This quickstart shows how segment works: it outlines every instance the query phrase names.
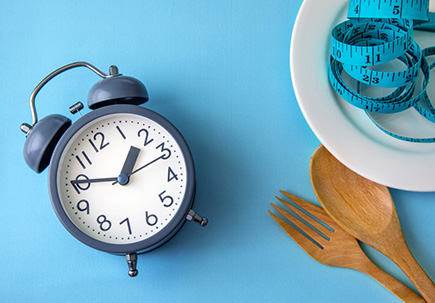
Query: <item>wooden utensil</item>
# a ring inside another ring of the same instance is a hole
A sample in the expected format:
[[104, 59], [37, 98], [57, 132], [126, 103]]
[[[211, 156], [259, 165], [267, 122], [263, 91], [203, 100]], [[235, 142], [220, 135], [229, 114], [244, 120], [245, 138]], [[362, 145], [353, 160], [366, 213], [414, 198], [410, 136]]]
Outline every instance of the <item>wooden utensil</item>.
[[[335, 223], [333, 219], [321, 208], [304, 200], [284, 191], [279, 191], [284, 195], [305, 211], [312, 216], [309, 216], [291, 204], [278, 197], [275, 197], [288, 208], [314, 228], [314, 229], [281, 208], [272, 203], [271, 204], [277, 211], [311, 238], [311, 240], [295, 229], [290, 225], [276, 215], [269, 211], [270, 214], [275, 220], [297, 244], [299, 244], [312, 258], [321, 263], [330, 266], [350, 268], [363, 272], [373, 278], [398, 297], [405, 302], [426, 302], [425, 300], [403, 284], [377, 267], [365, 254], [355, 238]], [[318, 222], [318, 220], [330, 227], [330, 229]], [[323, 237], [322, 234], [328, 238]]]
[[417, 288], [423, 297], [429, 302], [435, 302], [435, 285], [414, 258], [405, 241], [393, 200], [387, 187], [378, 184], [362, 177], [346, 167], [330, 154], [325, 147], [321, 146], [313, 153], [310, 165], [310, 174], [312, 185], [319, 201], [328, 214], [344, 229], [356, 238], [381, 252], [398, 265]]

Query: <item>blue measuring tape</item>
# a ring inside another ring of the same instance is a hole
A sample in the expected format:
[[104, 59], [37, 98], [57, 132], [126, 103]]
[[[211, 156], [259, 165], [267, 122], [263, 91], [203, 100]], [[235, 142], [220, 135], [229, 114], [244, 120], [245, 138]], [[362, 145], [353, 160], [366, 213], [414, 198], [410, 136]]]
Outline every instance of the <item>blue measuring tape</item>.
[[[435, 46], [427, 48], [422, 50], [413, 39], [413, 30], [415, 26], [423, 26], [429, 20], [428, 13], [429, 0], [350, 0], [348, 10], [348, 20], [334, 27], [331, 34], [331, 41], [329, 77], [332, 87], [342, 98], [351, 104], [368, 112], [391, 114], [413, 108], [424, 117], [435, 123], [435, 109], [432, 105], [426, 91], [430, 78], [430, 70], [435, 66], [435, 62], [429, 65], [426, 58], [435, 54]], [[365, 96], [361, 91], [363, 84], [375, 87], [392, 88], [392, 91], [380, 97]], [[435, 138], [413, 138], [390, 132], [378, 124], [369, 115], [370, 119], [384, 132], [395, 138], [412, 142], [435, 142]], [[397, 71], [384, 71], [376, 67], [396, 60], [403, 68]], [[344, 74], [356, 80], [349, 84]], [[423, 78], [421, 84], [417, 85], [417, 79], [421, 74]]]

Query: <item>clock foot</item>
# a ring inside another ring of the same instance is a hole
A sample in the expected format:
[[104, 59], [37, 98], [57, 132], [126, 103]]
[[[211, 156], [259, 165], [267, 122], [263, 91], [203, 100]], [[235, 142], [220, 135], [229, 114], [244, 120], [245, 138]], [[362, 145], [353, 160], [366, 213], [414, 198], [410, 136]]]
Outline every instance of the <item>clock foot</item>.
[[126, 256], [127, 263], [129, 268], [129, 272], [128, 273], [130, 277], [134, 277], [137, 276], [138, 272], [136, 268], [137, 264], [137, 254], [135, 253], [127, 253]]
[[205, 217], [200, 217], [195, 211], [191, 209], [187, 214], [186, 217], [187, 220], [192, 221], [198, 223], [202, 226], [206, 226], [208, 222], [208, 219]]

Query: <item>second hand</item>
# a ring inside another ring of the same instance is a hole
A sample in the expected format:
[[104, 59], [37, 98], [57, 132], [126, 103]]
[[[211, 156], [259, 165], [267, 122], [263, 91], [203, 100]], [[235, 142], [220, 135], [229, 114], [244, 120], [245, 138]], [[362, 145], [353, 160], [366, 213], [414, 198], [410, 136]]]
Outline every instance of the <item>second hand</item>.
[[[152, 164], [160, 159], [164, 159], [165, 157], [165, 155], [163, 155], [159, 157], [146, 164], [139, 168], [135, 170], [127, 176], [129, 177], [134, 174], [146, 167]], [[118, 183], [117, 179], [116, 181], [111, 184], [114, 185]]]

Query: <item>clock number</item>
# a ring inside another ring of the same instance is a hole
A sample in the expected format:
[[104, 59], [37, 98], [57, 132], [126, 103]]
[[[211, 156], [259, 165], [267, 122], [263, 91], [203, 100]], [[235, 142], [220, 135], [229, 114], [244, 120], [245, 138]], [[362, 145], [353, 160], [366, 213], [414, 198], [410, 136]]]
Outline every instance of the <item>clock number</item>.
[[[84, 191], [88, 189], [90, 189], [89, 188], [91, 184], [90, 182], [84, 183], [79, 183], [81, 184], [71, 182], [71, 183], [73, 187], [76, 191], [79, 195], [80, 194], [80, 190]], [[77, 176], [75, 180], [77, 181], [82, 180], [89, 180], [89, 179], [86, 175], [82, 174], [81, 174]]]
[[[167, 191], [165, 189], [163, 192], [159, 194], [159, 197], [161, 201], [165, 207], [170, 207], [173, 203], [173, 198], [170, 196], [163, 196], [165, 197], [161, 196]], [[165, 203], [165, 199], [167, 203], [166, 205]]]
[[172, 169], [170, 168], [172, 167], [168, 167], [168, 179], [167, 181], [169, 182], [174, 179], [178, 180], [178, 175], [174, 173]]
[[155, 139], [152, 139], [148, 140], [149, 134], [149, 132], [145, 129], [140, 129], [138, 132], [138, 137], [141, 137], [141, 133], [144, 133], [145, 134], [144, 145], [145, 146], [146, 146], [154, 140]]
[[87, 200], [80, 200], [77, 204], [77, 209], [80, 211], [86, 211], [86, 212], [89, 216], [90, 212], [89, 203]]
[[116, 128], [120, 134], [123, 138], [124, 139], [126, 139], [126, 137], [124, 133], [122, 131], [119, 126], [116, 126]]
[[[82, 154], [84, 158], [90, 166], [91, 164], [92, 166], [92, 163], [90, 159], [87, 154], [83, 151], [82, 150]], [[84, 163], [80, 157], [80, 156], [77, 155], [75, 156], [77, 160], [84, 170], [85, 168], [86, 170], [86, 167]]]
[[99, 151], [97, 147], [95, 145], [91, 139], [88, 140], [91, 145], [96, 152], [98, 153]]
[[82, 167], [84, 170], [86, 168], [84, 164], [80, 158], [80, 157], [76, 155], [76, 158], [79, 163]]
[[153, 214], [148, 214], [148, 211], [146, 211], [145, 215], [146, 223], [150, 226], [155, 226], [153, 225], [157, 224], [158, 220], [157, 216]]
[[160, 148], [162, 153], [166, 153], [165, 152], [167, 153], [160, 158], [164, 159], [168, 159], [171, 155], [171, 151], [168, 149], [164, 147], [164, 143], [162, 143], [155, 148], [158, 149]]
[[106, 231], [110, 229], [111, 227], [111, 222], [108, 220], [107, 219], [105, 215], [101, 215], [95, 220], [100, 224], [100, 228], [102, 231]]
[[127, 218], [125, 219], [118, 224], [123, 225], [121, 224], [126, 223], [128, 228], [129, 234], [131, 235], [132, 233], [130, 224], [129, 219], [130, 218]]
[[[89, 141], [91, 145], [94, 149], [97, 153], [98, 152], [109, 145], [109, 142], [106, 142], [105, 144], [105, 137], [103, 133], [99, 132], [98, 132], [93, 136], [94, 141], [96, 141], [100, 140], [99, 145], [100, 146], [94, 144], [94, 143], [90, 138]], [[101, 137], [100, 138], [100, 139], [97, 138]]]

